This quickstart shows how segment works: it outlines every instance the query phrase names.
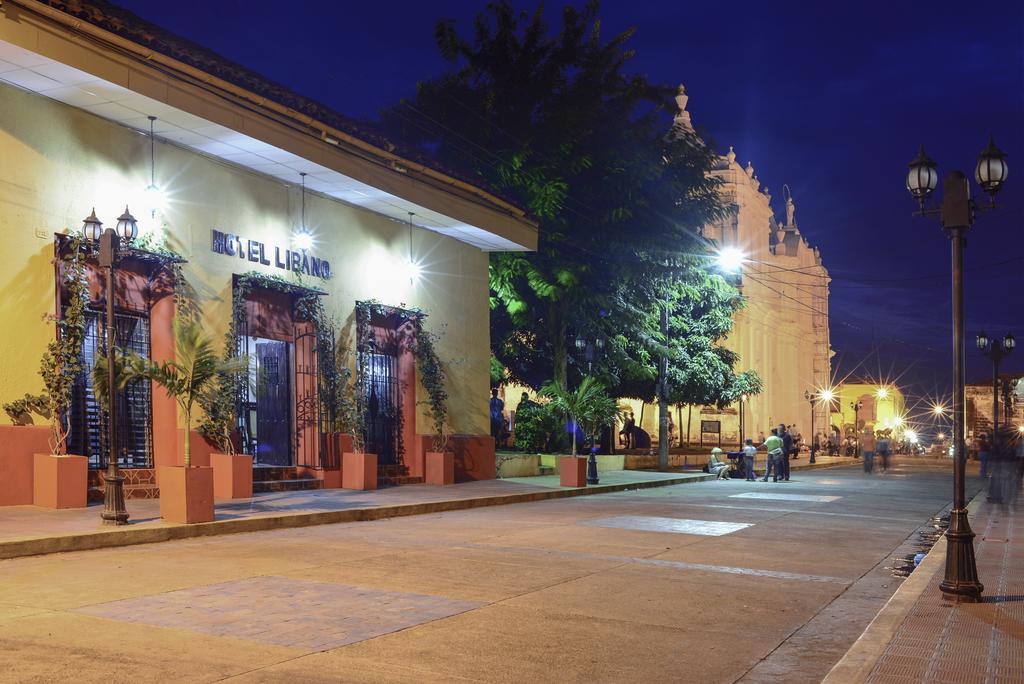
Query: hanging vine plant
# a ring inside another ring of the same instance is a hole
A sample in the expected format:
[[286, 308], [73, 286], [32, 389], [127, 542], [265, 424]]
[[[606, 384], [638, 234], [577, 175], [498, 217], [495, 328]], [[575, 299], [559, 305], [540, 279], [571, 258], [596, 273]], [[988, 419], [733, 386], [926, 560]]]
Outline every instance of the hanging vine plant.
[[[402, 340], [402, 348], [412, 352], [416, 361], [420, 383], [427, 394], [426, 404], [431, 417], [433, 450], [442, 451], [446, 445], [445, 429], [448, 415], [448, 395], [446, 390], [447, 376], [443, 365], [437, 353], [436, 345], [441, 336], [425, 329], [424, 324], [427, 314], [420, 309], [414, 308], [409, 309], [387, 306], [375, 300], [356, 302], [357, 338], [360, 351], [366, 350], [372, 337], [371, 321], [374, 316], [382, 318], [397, 317], [401, 323], [411, 325], [411, 331]], [[360, 398], [364, 396], [367, 379], [361, 364], [357, 384]], [[402, 445], [401, 413], [399, 409], [397, 444]]]
[[39, 370], [45, 389], [41, 395], [26, 394], [22, 399], [4, 404], [3, 408], [16, 424], [32, 423], [31, 414], [35, 413], [49, 420], [51, 431], [49, 446], [52, 454], [65, 454], [70, 426], [70, 409], [74, 384], [83, 367], [82, 347], [85, 336], [85, 314], [89, 298], [88, 283], [85, 268], [86, 260], [90, 253], [90, 246], [76, 236], [71, 236], [61, 244], [61, 251], [54, 261], [60, 266], [61, 288], [67, 300], [62, 312], [49, 317], [56, 325], [56, 336], [48, 345], [41, 359]]

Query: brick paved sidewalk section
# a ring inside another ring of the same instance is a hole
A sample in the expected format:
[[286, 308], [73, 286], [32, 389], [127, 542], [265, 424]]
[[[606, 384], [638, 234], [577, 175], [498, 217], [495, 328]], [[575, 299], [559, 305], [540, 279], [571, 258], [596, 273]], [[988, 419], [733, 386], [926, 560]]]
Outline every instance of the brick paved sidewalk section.
[[1024, 505], [1009, 506], [982, 502], [980, 497], [972, 506], [971, 525], [976, 534], [975, 545], [978, 573], [985, 588], [982, 603], [954, 603], [945, 599], [938, 587], [944, 575], [945, 551], [944, 538], [934, 549], [877, 617], [859, 642], [831, 673], [828, 682], [869, 682], [873, 684], [904, 684], [908, 682], [947, 683], [997, 683], [1024, 682]]

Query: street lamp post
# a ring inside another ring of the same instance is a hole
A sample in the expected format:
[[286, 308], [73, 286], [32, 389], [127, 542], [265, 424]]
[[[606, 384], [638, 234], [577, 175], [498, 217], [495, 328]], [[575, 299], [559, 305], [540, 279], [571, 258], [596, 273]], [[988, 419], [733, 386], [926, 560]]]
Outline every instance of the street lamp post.
[[126, 206], [124, 214], [118, 217], [116, 229], [102, 229], [102, 222], [95, 216], [95, 210], [83, 221], [83, 232], [86, 240], [99, 243], [99, 266], [106, 271], [105, 305], [106, 313], [106, 342], [108, 442], [107, 471], [104, 477], [104, 508], [100, 516], [104, 525], [126, 525], [129, 517], [125, 504], [123, 483], [125, 478], [119, 474], [118, 464], [117, 423], [117, 374], [115, 354], [115, 317], [114, 282], [117, 259], [121, 240], [130, 241], [137, 236], [137, 222]]
[[746, 394], [741, 394], [739, 398], [740, 405], [739, 408], [739, 446], [741, 451], [745, 443], [745, 405], [748, 398]]
[[998, 437], [999, 417], [999, 366], [1002, 359], [1010, 354], [1015, 347], [1015, 338], [1009, 331], [1001, 341], [990, 339], [983, 330], [976, 338], [976, 346], [981, 351], [982, 355], [992, 360], [993, 366], [993, 398], [992, 421], [992, 444], [995, 449]]
[[[592, 365], [594, 361], [604, 348], [604, 339], [600, 337], [596, 337], [592, 340], [584, 339], [581, 335], [575, 339], [576, 349], [584, 354], [584, 357], [587, 363], [587, 374], [590, 375], [592, 371]], [[587, 466], [587, 483], [591, 485], [599, 484], [599, 480], [596, 457], [596, 447], [593, 436], [591, 436], [591, 446]]]
[[859, 455], [859, 438], [860, 434], [859, 421], [859, 411], [863, 406], [862, 401], [858, 400], [850, 403], [850, 407], [855, 411], [854, 433], [855, 441], [855, 450], [854, 454], [855, 458]]
[[812, 464], [816, 463], [815, 446], [816, 442], [815, 421], [815, 403], [817, 399], [817, 394], [806, 390], [804, 394], [806, 400], [809, 402], [811, 414], [811, 431], [810, 454], [810, 458], [809, 462]]
[[925, 208], [925, 202], [935, 189], [938, 181], [937, 164], [926, 155], [922, 145], [917, 156], [909, 165], [905, 186], [919, 204], [919, 210], [913, 215], [937, 217], [952, 243], [952, 333], [954, 386], [952, 416], [954, 439], [954, 495], [949, 527], [946, 534], [948, 545], [944, 578], [939, 588], [950, 598], [975, 602], [980, 600], [983, 587], [978, 578], [973, 543], [974, 534], [969, 524], [965, 498], [965, 363], [963, 289], [963, 258], [966, 232], [973, 226], [976, 211], [994, 207], [994, 197], [1007, 178], [1006, 154], [998, 149], [990, 136], [988, 145], [979, 155], [975, 171], [975, 180], [990, 197], [989, 207], [976, 204], [971, 198], [968, 177], [960, 171], [952, 171], [945, 180], [942, 200], [938, 208]]

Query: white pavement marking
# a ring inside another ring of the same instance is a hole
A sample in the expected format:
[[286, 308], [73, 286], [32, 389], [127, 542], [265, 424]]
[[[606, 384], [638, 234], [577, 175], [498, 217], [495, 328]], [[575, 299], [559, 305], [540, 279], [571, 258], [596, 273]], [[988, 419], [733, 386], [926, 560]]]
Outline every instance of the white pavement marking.
[[776, 500], [797, 501], [820, 502], [822, 503], [831, 502], [843, 498], [839, 496], [810, 495], [798, 494], [787, 494], [769, 493], [750, 492], [731, 495], [731, 498], [742, 498], [757, 499]]
[[709, 536], [719, 536], [731, 533], [751, 526], [751, 524], [648, 516], [639, 516], [627, 515], [586, 521], [582, 524], [597, 526], [636, 530]]

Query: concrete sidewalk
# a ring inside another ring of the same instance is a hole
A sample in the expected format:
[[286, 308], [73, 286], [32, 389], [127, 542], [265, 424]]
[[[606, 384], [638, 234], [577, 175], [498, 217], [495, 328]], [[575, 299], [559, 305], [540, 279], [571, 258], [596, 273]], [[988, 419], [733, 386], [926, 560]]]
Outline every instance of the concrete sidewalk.
[[1012, 506], [985, 502], [982, 492], [969, 507], [974, 533], [978, 575], [985, 587], [982, 602], [957, 604], [945, 599], [938, 587], [944, 575], [946, 545], [944, 536], [887, 604], [842, 660], [835, 666], [825, 681], [833, 684], [852, 682], [892, 683], [919, 682], [1024, 682], [1024, 501]]
[[[187, 525], [164, 522], [160, 517], [158, 500], [131, 500], [127, 502], [130, 524], [123, 527], [105, 527], [100, 524], [101, 503], [82, 509], [54, 510], [30, 506], [0, 507], [0, 559], [167, 541], [177, 539], [418, 515], [448, 511], [675, 485], [710, 480], [713, 476], [698, 471], [666, 472], [621, 470], [600, 472], [600, 485], [581, 488], [562, 488], [557, 475], [526, 477], [462, 483], [450, 486], [409, 485], [370, 491], [334, 489], [258, 494], [251, 499], [217, 500], [215, 522]], [[824, 468], [851, 463], [853, 459], [820, 459], [817, 465], [795, 462], [793, 469]]]
[[448, 486], [411, 485], [368, 491], [334, 489], [258, 494], [251, 499], [219, 500], [215, 504], [216, 520], [210, 523], [186, 525], [165, 522], [160, 517], [158, 500], [130, 500], [126, 502], [131, 524], [121, 527], [105, 527], [100, 524], [101, 503], [82, 509], [53, 510], [32, 506], [0, 507], [0, 559], [67, 551], [86, 550], [195, 537], [386, 518], [602, 493], [703, 481], [713, 477], [702, 473], [660, 473], [636, 471], [611, 471], [601, 473], [601, 484], [582, 488], [562, 488], [557, 475], [471, 482]]

